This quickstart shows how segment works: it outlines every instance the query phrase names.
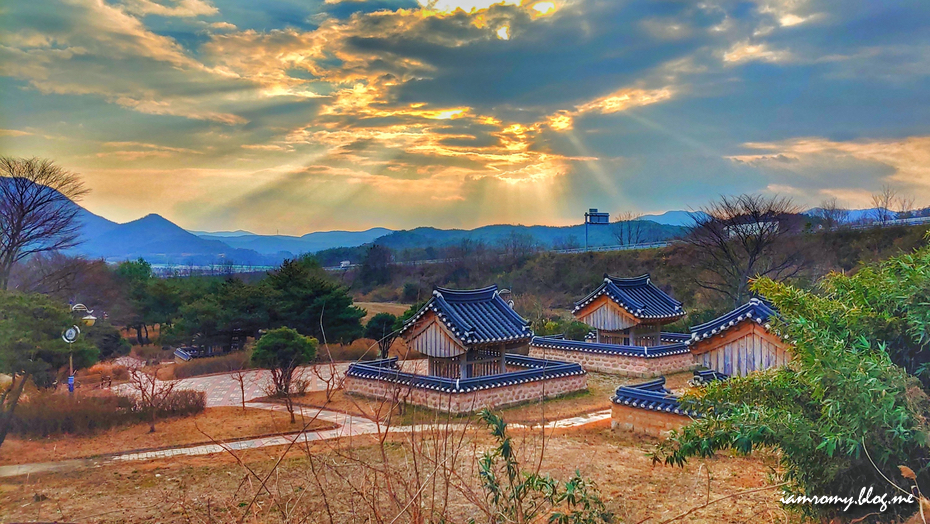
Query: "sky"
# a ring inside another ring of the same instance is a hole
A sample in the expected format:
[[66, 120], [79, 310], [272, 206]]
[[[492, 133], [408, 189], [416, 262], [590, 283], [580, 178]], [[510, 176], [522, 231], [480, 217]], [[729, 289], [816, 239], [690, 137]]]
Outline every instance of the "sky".
[[293, 234], [335, 229], [438, 227], [468, 228], [497, 223], [568, 225], [581, 222], [588, 207], [616, 214], [699, 208], [717, 197], [748, 192], [788, 196], [806, 208], [831, 198], [850, 208], [870, 207], [870, 196], [886, 185], [924, 205], [930, 205], [930, 1], [783, 0], [731, 1], [510, 0], [494, 4], [487, 0], [45, 0], [0, 2], [0, 155], [48, 157], [81, 176], [91, 191], [81, 202], [88, 210], [122, 223], [155, 212], [188, 229]]

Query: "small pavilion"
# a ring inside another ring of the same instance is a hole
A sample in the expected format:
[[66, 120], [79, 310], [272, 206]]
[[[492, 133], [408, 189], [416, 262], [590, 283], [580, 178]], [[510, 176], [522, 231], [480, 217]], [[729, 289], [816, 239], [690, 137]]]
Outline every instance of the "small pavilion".
[[680, 319], [686, 315], [681, 303], [657, 287], [648, 274], [632, 278], [620, 278], [606, 275], [602, 283], [584, 298], [576, 303], [573, 312], [575, 318], [593, 328], [584, 342], [567, 340], [560, 336], [537, 336], [531, 341], [529, 355], [538, 358], [548, 358], [581, 364], [585, 370], [633, 376], [650, 377], [692, 369], [695, 364], [687, 345], [690, 336], [686, 334], [662, 332], [662, 326]]
[[620, 278], [605, 274], [603, 282], [586, 297], [575, 303], [573, 314], [576, 319], [589, 325], [595, 330], [594, 341], [598, 343], [646, 347], [663, 345], [662, 326], [677, 321], [686, 315], [681, 303], [673, 298], [653, 284], [648, 274], [632, 278]]
[[417, 313], [406, 322], [400, 332], [409, 347], [428, 357], [428, 374], [432, 376], [466, 379], [502, 373], [506, 372], [505, 354], [509, 352], [527, 353], [525, 349], [533, 335], [530, 324], [512, 309], [501, 297], [496, 284], [481, 289], [469, 290], [435, 289], [431, 298]]

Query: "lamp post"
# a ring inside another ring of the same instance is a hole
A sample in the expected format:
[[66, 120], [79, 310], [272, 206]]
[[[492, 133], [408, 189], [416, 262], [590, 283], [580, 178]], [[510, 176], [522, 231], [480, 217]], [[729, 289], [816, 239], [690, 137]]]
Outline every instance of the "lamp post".
[[[65, 330], [62, 335], [62, 339], [69, 344], [69, 372], [68, 383], [69, 393], [73, 395], [74, 389], [74, 378], [73, 355], [72, 346], [80, 334], [80, 329], [76, 324]], [[97, 319], [92, 315], [93, 311], [88, 309], [85, 305], [78, 303], [70, 307], [72, 313], [85, 313], [81, 318], [81, 323], [88, 327], [93, 326]]]

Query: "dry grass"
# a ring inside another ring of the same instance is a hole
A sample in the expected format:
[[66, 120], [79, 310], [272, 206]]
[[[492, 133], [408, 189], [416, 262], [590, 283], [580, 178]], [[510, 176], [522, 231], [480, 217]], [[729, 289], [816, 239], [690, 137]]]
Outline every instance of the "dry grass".
[[354, 302], [355, 306], [365, 309], [367, 312], [366, 316], [362, 319], [362, 323], [365, 324], [378, 313], [389, 313], [399, 317], [408, 310], [411, 304], [405, 304], [394, 302]]
[[[303, 426], [299, 419], [297, 424], [290, 424], [287, 412], [273, 412], [268, 410], [248, 408], [244, 411], [237, 407], [208, 408], [201, 414], [189, 417], [163, 420], [156, 424], [156, 433], [148, 433], [149, 425], [145, 423], [112, 429], [93, 436], [86, 437], [64, 436], [45, 438], [25, 439], [9, 436], [0, 448], [0, 465], [45, 462], [94, 456], [138, 449], [158, 448], [198, 444], [214, 439], [219, 440], [239, 439], [300, 430]], [[322, 421], [314, 421], [310, 429], [326, 429], [334, 426]]]
[[[223, 454], [206, 457], [188, 457], [142, 463], [121, 464], [79, 471], [0, 481], [0, 521], [31, 520], [89, 522], [234, 522], [259, 488], [229, 454]], [[565, 480], [576, 470], [597, 482], [610, 510], [615, 512], [618, 522], [660, 522], [716, 497], [766, 485], [766, 458], [745, 459], [727, 456], [691, 463], [684, 468], [653, 466], [646, 454], [654, 441], [645, 437], [615, 434], [603, 428], [582, 428], [548, 439], [541, 471]], [[340, 458], [346, 456], [348, 443], [317, 442], [302, 450], [292, 449], [277, 469], [270, 486], [278, 502], [289, 500], [288, 509], [304, 515], [306, 523], [330, 522], [311, 474], [310, 456], [319, 472], [322, 464], [340, 465], [346, 480], [352, 480], [360, 465]], [[773, 490], [744, 495], [698, 511], [680, 522], [786, 522]], [[383, 458], [399, 468], [409, 461], [409, 445], [403, 436], [391, 436], [382, 449], [372, 437], [355, 438], [351, 443], [353, 459], [377, 464]], [[335, 522], [369, 522], [370, 513], [349, 490], [337, 491], [335, 485], [325, 485]], [[459, 475], [470, 487], [478, 489], [478, 478], [469, 464], [491, 443], [484, 431], [467, 433]], [[473, 503], [453, 489], [446, 499], [450, 522], [463, 522], [469, 517], [481, 518]], [[245, 464], [260, 475], [269, 473], [282, 448], [266, 448], [242, 454]], [[283, 522], [270, 495], [260, 494], [247, 522]], [[384, 521], [409, 522], [399, 508], [381, 515]], [[526, 444], [517, 433], [515, 442], [518, 446]], [[381, 488], [376, 495], [388, 496]]]

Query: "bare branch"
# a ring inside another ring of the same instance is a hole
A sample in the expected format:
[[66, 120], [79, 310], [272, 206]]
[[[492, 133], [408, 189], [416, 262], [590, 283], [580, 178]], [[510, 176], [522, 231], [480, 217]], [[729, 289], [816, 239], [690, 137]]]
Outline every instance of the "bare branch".
[[0, 157], [0, 290], [8, 287], [10, 272], [14, 264], [34, 254], [61, 250], [73, 247], [79, 243], [80, 224], [78, 218], [79, 207], [72, 204], [88, 192], [77, 174], [65, 170], [48, 159]]

